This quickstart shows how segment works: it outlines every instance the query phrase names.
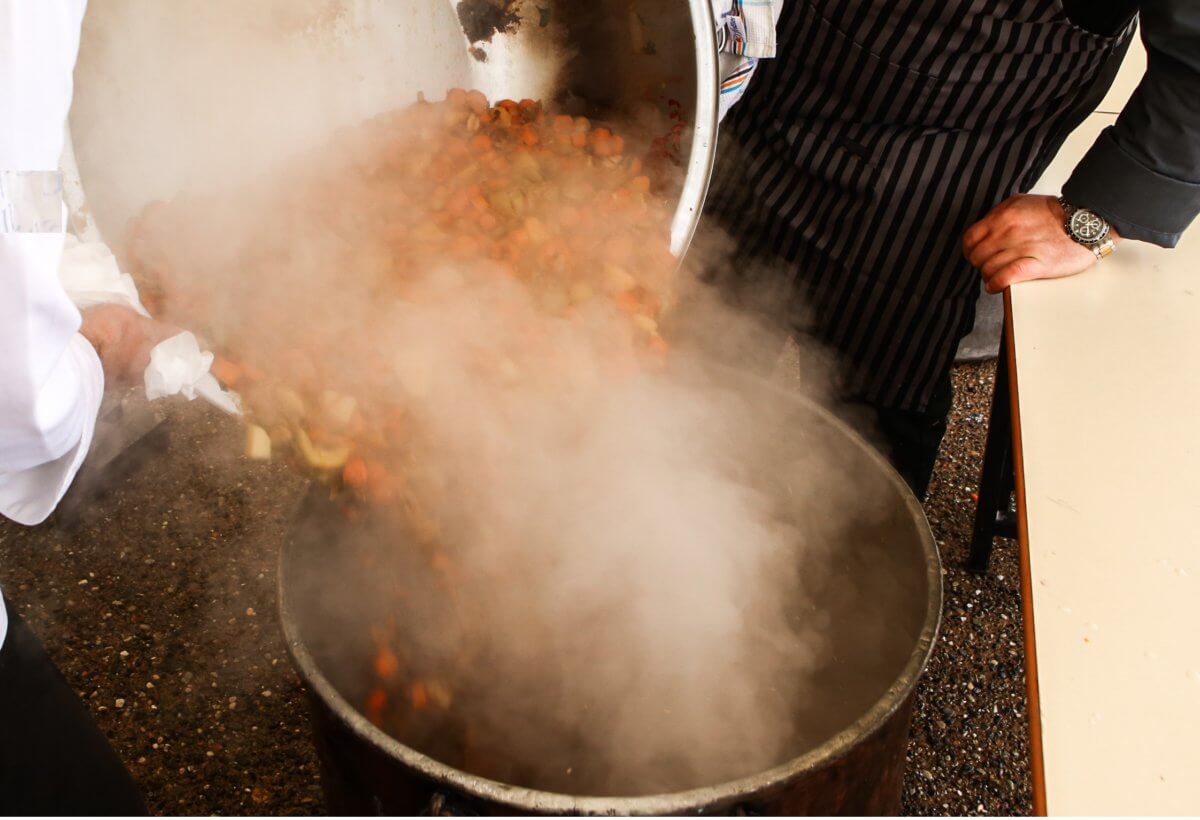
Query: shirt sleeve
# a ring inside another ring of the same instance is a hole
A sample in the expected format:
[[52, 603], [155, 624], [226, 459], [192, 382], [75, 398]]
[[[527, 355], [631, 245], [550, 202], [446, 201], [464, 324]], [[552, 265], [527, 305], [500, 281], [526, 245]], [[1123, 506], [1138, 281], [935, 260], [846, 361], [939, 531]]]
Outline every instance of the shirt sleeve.
[[[26, 525], [39, 523], [47, 517], [64, 494], [87, 453], [103, 393], [103, 372], [94, 349], [78, 332], [82, 319], [58, 280], [64, 240], [61, 218], [56, 225], [21, 221], [24, 203], [14, 203], [0, 232], [0, 513]], [[57, 170], [72, 93], [72, 78], [85, 0], [0, 0], [0, 172], [37, 178]], [[32, 186], [15, 196], [32, 196], [39, 191]], [[45, 206], [25, 210], [45, 215]]]
[[1200, 5], [1192, 0], [1153, 0], [1141, 4], [1141, 27], [1148, 54], [1148, 71], [1115, 125], [1105, 130], [1075, 170], [1064, 189], [1064, 197], [1074, 204], [1093, 210], [1110, 221], [1122, 236], [1173, 248], [1200, 212]]

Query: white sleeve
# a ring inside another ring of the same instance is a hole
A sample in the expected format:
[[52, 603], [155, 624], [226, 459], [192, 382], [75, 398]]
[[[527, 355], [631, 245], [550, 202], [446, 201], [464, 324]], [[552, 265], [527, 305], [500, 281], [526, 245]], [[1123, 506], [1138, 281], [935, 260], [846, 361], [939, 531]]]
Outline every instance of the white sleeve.
[[[103, 391], [103, 374], [96, 352], [78, 333], [81, 317], [60, 284], [59, 274], [64, 238], [61, 223], [48, 231], [45, 225], [22, 225], [18, 219], [0, 228], [0, 513], [24, 524], [38, 524], [49, 515], [69, 486], [89, 448]], [[72, 93], [72, 77], [85, 5], [84, 0], [0, 0], [0, 172], [56, 172]]]

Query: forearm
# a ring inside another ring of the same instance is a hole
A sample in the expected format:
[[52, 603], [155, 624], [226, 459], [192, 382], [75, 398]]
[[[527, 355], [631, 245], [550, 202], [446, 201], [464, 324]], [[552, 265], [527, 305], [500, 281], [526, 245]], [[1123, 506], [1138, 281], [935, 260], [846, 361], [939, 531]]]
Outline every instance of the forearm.
[[62, 236], [57, 234], [0, 233], [0, 324], [0, 383], [5, 387], [0, 393], [0, 472], [9, 473], [32, 468], [60, 458], [80, 444], [96, 415], [104, 379], [96, 353], [79, 334], [80, 315], [58, 284], [57, 269], [61, 256]]

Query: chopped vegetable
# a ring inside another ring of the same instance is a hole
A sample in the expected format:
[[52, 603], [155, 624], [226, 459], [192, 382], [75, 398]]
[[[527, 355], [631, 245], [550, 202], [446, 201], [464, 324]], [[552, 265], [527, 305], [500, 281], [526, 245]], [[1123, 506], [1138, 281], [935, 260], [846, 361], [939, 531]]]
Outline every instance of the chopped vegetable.
[[253, 460], [270, 460], [272, 456], [272, 441], [266, 430], [254, 424], [247, 424], [246, 429], [246, 437], [245, 456]]
[[328, 472], [342, 468], [350, 457], [350, 448], [346, 445], [327, 447], [321, 447], [314, 445], [308, 433], [302, 429], [297, 429], [296, 434], [296, 440], [300, 453], [309, 467], [319, 472]]
[[[655, 193], [684, 133], [682, 119], [673, 112], [670, 133], [638, 143], [651, 153], [628, 152], [625, 136], [585, 117], [548, 113], [538, 100], [490, 102], [480, 91], [452, 89], [440, 103], [420, 98], [416, 105], [337, 132], [330, 145], [293, 167], [274, 198], [258, 210], [273, 220], [261, 242], [199, 264], [180, 237], [195, 237], [197, 219], [221, 226], [222, 204], [193, 198], [154, 204], [130, 222], [125, 259], [140, 282], [152, 282], [164, 317], [205, 333], [220, 353], [211, 370], [218, 380], [242, 392], [248, 416], [244, 454], [259, 461], [282, 455], [348, 498], [402, 506], [418, 541], [433, 544], [441, 537], [437, 504], [430, 501], [430, 487], [409, 480], [416, 429], [408, 410], [429, 399], [435, 386], [434, 358], [420, 350], [376, 351], [371, 326], [336, 320], [336, 304], [325, 299], [352, 276], [383, 305], [414, 299], [419, 275], [451, 263], [468, 276], [507, 276], [529, 291], [529, 301], [542, 315], [570, 321], [602, 311], [628, 327], [628, 338], [652, 365], [668, 348], [659, 331], [660, 313], [670, 302], [674, 261], [667, 247], [672, 213]], [[510, 388], [556, 362], [554, 347], [532, 340], [529, 350], [488, 350], [476, 375]], [[319, 259], [293, 253], [286, 237], [320, 224], [331, 240]], [[341, 360], [370, 361], [381, 388], [345, 380], [337, 364]], [[235, 292], [215, 292], [212, 282], [233, 283]], [[614, 362], [612, 373], [630, 372], [628, 363]], [[438, 702], [432, 681], [427, 696]], [[299, 318], [321, 315], [320, 323]]]

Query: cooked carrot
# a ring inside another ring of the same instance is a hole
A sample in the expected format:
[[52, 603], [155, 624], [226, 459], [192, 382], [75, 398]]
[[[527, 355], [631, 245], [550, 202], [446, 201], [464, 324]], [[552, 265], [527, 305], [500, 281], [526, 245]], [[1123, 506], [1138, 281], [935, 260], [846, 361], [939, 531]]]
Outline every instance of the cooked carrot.
[[423, 710], [427, 708], [429, 704], [429, 697], [427, 689], [423, 682], [418, 681], [412, 684], [411, 689], [411, 698], [413, 707], [418, 710]]
[[379, 678], [385, 680], [389, 680], [396, 676], [400, 670], [400, 663], [398, 657], [386, 646], [380, 648], [375, 657], [374, 662], [374, 671]]
[[342, 475], [343, 480], [346, 485], [355, 489], [361, 490], [366, 488], [369, 483], [369, 472], [365, 461], [359, 456], [353, 456], [348, 460], [343, 468]]
[[371, 690], [366, 698], [365, 709], [368, 718], [377, 722], [382, 716], [383, 711], [386, 707], [388, 699], [386, 691], [383, 688], [377, 687]]
[[471, 139], [471, 148], [478, 153], [483, 153], [489, 151], [493, 147], [493, 143], [490, 137], [485, 134], [479, 134]]
[[623, 310], [629, 313], [639, 313], [642, 309], [642, 305], [636, 296], [632, 291], [623, 291], [615, 295], [614, 299], [619, 307]]
[[490, 108], [486, 95], [477, 90], [472, 90], [467, 93], [465, 102], [474, 114], [479, 115], [486, 111]]
[[458, 216], [465, 214], [469, 208], [471, 203], [470, 196], [466, 191], [458, 190], [453, 193], [445, 202], [445, 210], [449, 213]]
[[479, 185], [469, 187], [466, 192], [469, 198], [470, 203], [477, 211], [486, 212], [490, 210], [490, 206]]
[[459, 258], [468, 258], [477, 254], [480, 248], [480, 243], [477, 237], [469, 235], [459, 235], [453, 241], [451, 247], [451, 253]]
[[244, 374], [242, 366], [224, 358], [218, 357], [214, 361], [211, 367], [211, 372], [220, 382], [229, 387], [236, 387], [238, 383], [242, 378]]
[[369, 490], [371, 497], [378, 501], [385, 502], [394, 498], [396, 494], [396, 480], [387, 469], [377, 464], [372, 464], [368, 466], [369, 480]]
[[521, 139], [524, 144], [528, 146], [533, 146], [538, 144], [540, 140], [537, 130], [531, 126], [527, 125], [522, 127], [521, 135]]
[[256, 382], [261, 381], [267, 376], [261, 369], [248, 362], [242, 362], [241, 365], [243, 379]]

